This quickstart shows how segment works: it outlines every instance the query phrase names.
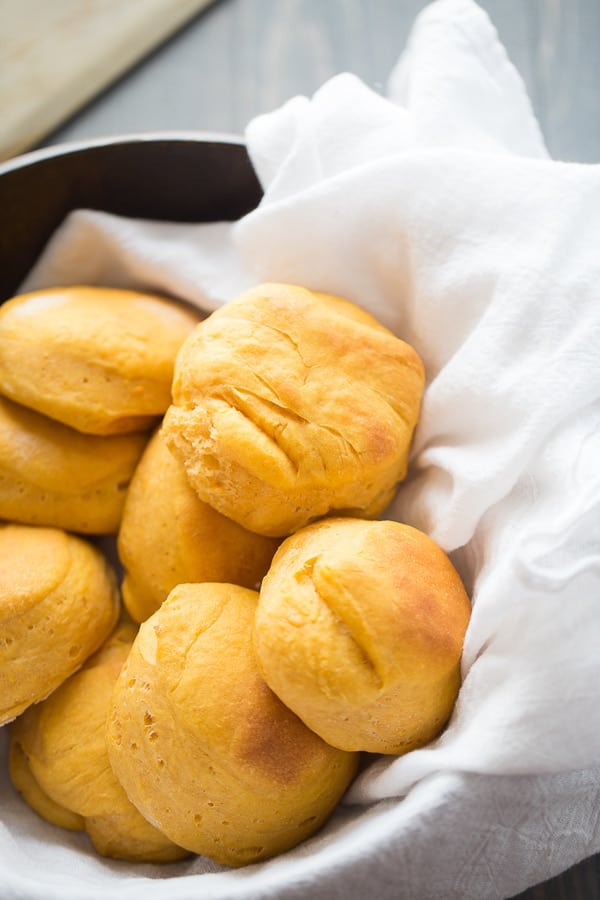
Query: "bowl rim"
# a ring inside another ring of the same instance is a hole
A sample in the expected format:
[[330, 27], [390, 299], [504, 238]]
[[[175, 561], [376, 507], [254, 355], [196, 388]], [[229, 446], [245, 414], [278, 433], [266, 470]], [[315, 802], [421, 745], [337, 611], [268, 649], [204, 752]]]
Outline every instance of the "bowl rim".
[[172, 142], [177, 143], [218, 143], [245, 146], [244, 136], [234, 133], [205, 130], [155, 130], [157, 131], [127, 132], [96, 136], [60, 142], [25, 152], [0, 162], [0, 176], [16, 170], [45, 160], [93, 149], [132, 143]]

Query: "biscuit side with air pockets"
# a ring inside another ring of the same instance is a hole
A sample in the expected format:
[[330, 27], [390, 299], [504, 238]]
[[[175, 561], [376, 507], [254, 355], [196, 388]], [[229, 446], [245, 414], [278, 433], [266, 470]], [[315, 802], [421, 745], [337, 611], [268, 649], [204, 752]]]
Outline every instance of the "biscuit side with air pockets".
[[115, 687], [107, 732], [110, 764], [137, 809], [175, 843], [228, 866], [240, 866], [264, 859], [291, 848], [315, 832], [330, 815], [355, 774], [358, 756], [329, 747], [272, 694], [259, 673], [250, 641], [258, 594], [251, 590], [227, 583], [183, 584], [174, 589], [158, 611], [143, 623]]
[[97, 852], [104, 856], [136, 862], [166, 862], [183, 858], [188, 853], [175, 845], [144, 819], [128, 799], [110, 767], [107, 754], [105, 732], [107, 715], [115, 681], [130, 649], [137, 629], [131, 624], [122, 623], [87, 662], [44, 701], [30, 708], [11, 725], [10, 771], [13, 782], [29, 805], [52, 824], [87, 832]]

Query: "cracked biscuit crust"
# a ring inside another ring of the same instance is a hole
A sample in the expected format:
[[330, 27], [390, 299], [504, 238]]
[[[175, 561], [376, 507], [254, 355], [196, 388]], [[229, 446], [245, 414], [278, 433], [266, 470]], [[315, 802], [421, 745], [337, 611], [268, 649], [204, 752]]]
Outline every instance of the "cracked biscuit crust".
[[334, 513], [375, 516], [383, 510], [406, 471], [411, 440], [417, 422], [424, 382], [423, 364], [415, 351], [358, 307], [345, 300], [287, 285], [265, 284], [246, 292], [201, 323], [184, 343], [176, 362], [172, 402], [162, 426], [167, 445], [183, 462], [190, 480], [201, 499], [250, 530], [275, 537], [287, 535], [317, 518]]

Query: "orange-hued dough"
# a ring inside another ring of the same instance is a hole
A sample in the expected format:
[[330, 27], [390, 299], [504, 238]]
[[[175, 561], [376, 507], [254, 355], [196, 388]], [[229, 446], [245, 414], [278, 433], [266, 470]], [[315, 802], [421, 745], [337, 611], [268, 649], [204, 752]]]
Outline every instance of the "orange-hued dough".
[[108, 733], [109, 756], [116, 775], [138, 809], [177, 844], [226, 865], [239, 866], [263, 859], [293, 847], [318, 829], [331, 812], [356, 772], [357, 755], [333, 749], [303, 725], [297, 717], [278, 700], [259, 675], [250, 639], [258, 595], [254, 591], [235, 585], [207, 583], [177, 586], [156, 613], [143, 623], [115, 687]]
[[460, 687], [460, 666], [464, 636], [470, 616], [470, 602], [460, 578], [446, 554], [426, 534], [398, 522], [332, 519], [310, 525], [283, 542], [262, 585], [253, 636], [260, 669], [271, 688], [308, 726], [335, 747], [398, 755], [429, 742], [441, 731], [450, 716]]
[[114, 572], [102, 554], [85, 540], [57, 529], [8, 524], [0, 526], [0, 725], [13, 719], [31, 705], [45, 698], [82, 664], [101, 644], [111, 632], [118, 618], [119, 604]]
[[0, 396], [0, 519], [24, 524], [49, 526], [86, 534], [113, 534], [118, 531], [128, 486], [148, 439], [145, 433], [103, 436], [85, 434]]
[[0, 306], [0, 392], [17, 402], [81, 431], [96, 434], [112, 434], [148, 429], [168, 407], [175, 356], [184, 340], [197, 323], [199, 315], [176, 303], [150, 294], [103, 287], [75, 286], [44, 289], [14, 297]]
[[267, 570], [278, 543], [274, 539], [251, 533], [201, 501], [188, 482], [183, 464], [167, 449], [161, 434], [158, 430], [150, 442], [136, 471], [128, 492], [118, 540], [119, 557], [125, 569], [122, 591], [124, 603], [133, 619], [140, 623], [153, 613], [177, 584], [190, 582], [228, 582], [255, 588]]
[[56, 802], [42, 789], [32, 773], [28, 758], [18, 741], [12, 740], [9, 747], [9, 774], [13, 784], [26, 803], [44, 819], [54, 825], [72, 831], [84, 831], [85, 825], [83, 817], [75, 813]]
[[176, 360], [172, 403], [162, 423], [167, 446], [183, 461], [190, 481], [202, 499], [250, 530], [273, 536], [284, 536], [329, 513], [377, 516], [389, 502], [397, 484], [405, 475], [412, 436], [418, 417], [424, 382], [423, 364], [414, 349], [399, 339], [359, 307], [343, 299], [284, 284], [264, 284], [250, 290], [211, 314], [185, 341]]
[[10, 773], [13, 782], [28, 804], [52, 824], [87, 832], [95, 848], [101, 855], [131, 861], [164, 862], [182, 858], [188, 853], [175, 845], [143, 818], [127, 797], [109, 765], [106, 742], [106, 721], [114, 685], [136, 634], [136, 627], [123, 622], [85, 664], [44, 701], [28, 709], [11, 727]]

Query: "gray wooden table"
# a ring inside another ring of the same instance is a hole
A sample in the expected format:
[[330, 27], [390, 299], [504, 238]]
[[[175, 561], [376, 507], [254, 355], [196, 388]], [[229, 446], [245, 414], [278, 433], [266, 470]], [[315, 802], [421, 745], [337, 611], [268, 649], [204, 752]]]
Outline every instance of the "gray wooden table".
[[[336, 72], [350, 70], [372, 87], [383, 91], [389, 74], [402, 48], [416, 14], [427, 4], [422, 0], [220, 0], [57, 132], [48, 137], [45, 143], [127, 132], [170, 129], [201, 130], [241, 133], [253, 115], [271, 110], [296, 93], [310, 94]], [[510, 56], [523, 76], [552, 156], [569, 161], [600, 162], [600, 0], [480, 0], [480, 5], [491, 15]], [[543, 900], [547, 898], [582, 900], [600, 899], [600, 859], [593, 857], [561, 876], [521, 894], [522, 900]]]
[[[310, 94], [333, 74], [350, 69], [374, 89], [384, 89], [390, 71], [403, 46], [415, 16], [426, 4], [425, 0], [220, 0], [45, 142], [133, 131], [161, 129], [198, 129], [241, 133], [252, 116], [273, 109], [296, 93]], [[480, 0], [480, 5], [490, 14], [511, 58], [523, 76], [552, 155], [569, 161], [600, 162], [600, 120], [597, 90], [600, 83], [600, 0]]]

